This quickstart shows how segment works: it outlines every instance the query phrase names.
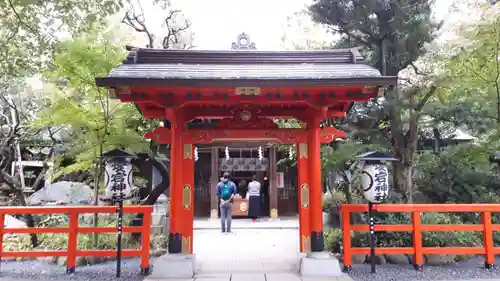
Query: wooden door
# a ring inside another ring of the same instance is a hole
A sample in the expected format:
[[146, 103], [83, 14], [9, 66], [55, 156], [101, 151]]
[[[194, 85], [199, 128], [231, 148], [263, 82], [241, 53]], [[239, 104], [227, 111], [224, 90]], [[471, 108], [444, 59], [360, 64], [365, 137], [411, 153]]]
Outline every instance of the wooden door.
[[278, 196], [278, 213], [280, 217], [287, 216], [294, 216], [298, 214], [298, 201], [297, 176], [296, 167], [285, 167], [282, 169], [280, 169], [280, 172], [284, 172], [284, 188], [277, 188]]
[[210, 186], [211, 166], [211, 159], [209, 153], [199, 153], [199, 159], [195, 163], [195, 168], [194, 172], [195, 176], [194, 199], [194, 217], [210, 217], [210, 196], [211, 190]]

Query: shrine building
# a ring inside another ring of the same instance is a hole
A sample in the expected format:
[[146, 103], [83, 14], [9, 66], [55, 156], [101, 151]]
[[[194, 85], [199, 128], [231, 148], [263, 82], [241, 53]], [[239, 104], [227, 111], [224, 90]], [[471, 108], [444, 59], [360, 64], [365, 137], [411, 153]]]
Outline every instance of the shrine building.
[[[163, 125], [144, 136], [157, 142], [170, 145], [170, 202], [169, 253], [193, 253], [193, 216], [217, 216], [217, 199], [215, 195], [215, 187], [223, 171], [229, 171], [234, 181], [249, 180], [252, 174], [256, 173], [267, 193], [262, 203], [270, 217], [299, 213], [301, 252], [320, 252], [324, 251], [322, 212], [322, 186], [320, 146], [346, 135], [325, 122], [334, 118], [343, 118], [355, 102], [365, 102], [378, 96], [380, 91], [397, 83], [397, 77], [385, 77], [376, 69], [366, 64], [357, 49], [340, 49], [324, 51], [257, 51], [246, 34], [242, 34], [233, 45], [233, 50], [221, 51], [145, 49], [128, 47], [128, 54], [123, 63], [112, 70], [107, 77], [96, 77], [96, 85], [108, 88], [111, 97], [135, 104], [145, 117], [166, 120]], [[283, 144], [294, 145], [297, 162], [296, 167], [279, 170], [276, 164], [279, 158], [288, 157], [288, 151], [277, 153], [277, 146]], [[297, 120], [297, 128], [285, 128], [276, 120]], [[237, 206], [244, 214], [244, 204]]]

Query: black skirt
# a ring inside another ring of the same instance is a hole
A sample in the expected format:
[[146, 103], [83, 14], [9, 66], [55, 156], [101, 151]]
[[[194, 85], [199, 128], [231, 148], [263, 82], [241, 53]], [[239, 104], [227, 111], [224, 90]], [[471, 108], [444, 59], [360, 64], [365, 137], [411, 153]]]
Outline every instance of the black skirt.
[[254, 218], [260, 217], [260, 196], [249, 196], [249, 209], [248, 216]]

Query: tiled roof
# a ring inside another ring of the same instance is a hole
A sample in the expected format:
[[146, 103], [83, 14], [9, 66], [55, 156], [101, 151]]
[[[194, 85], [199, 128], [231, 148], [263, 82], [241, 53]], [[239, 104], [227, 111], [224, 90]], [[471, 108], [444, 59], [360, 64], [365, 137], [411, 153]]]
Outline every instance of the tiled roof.
[[108, 77], [96, 78], [98, 86], [141, 85], [197, 85], [216, 85], [220, 83], [227, 85], [237, 84], [243, 86], [244, 82], [277, 86], [277, 83], [288, 83], [297, 84], [314, 81], [314, 85], [350, 84], [383, 85], [395, 85], [397, 77], [382, 77], [378, 70], [363, 63], [363, 58], [356, 49], [344, 49], [325, 51], [285, 51], [281, 52], [251, 51], [207, 51], [185, 50], [139, 49], [128, 47], [129, 53], [123, 64], [113, 69]]
[[245, 65], [239, 64], [231, 65], [209, 64], [125, 64], [115, 68], [110, 72], [109, 77], [151, 78], [160, 79], [321, 79], [344, 78], [376, 77], [381, 75], [379, 71], [367, 65], [359, 64], [307, 64], [257, 64]]

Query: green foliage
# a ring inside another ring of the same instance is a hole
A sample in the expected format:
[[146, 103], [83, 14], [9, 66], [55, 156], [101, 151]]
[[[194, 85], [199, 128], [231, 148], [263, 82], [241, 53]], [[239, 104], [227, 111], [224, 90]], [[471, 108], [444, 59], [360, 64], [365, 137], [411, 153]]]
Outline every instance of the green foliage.
[[324, 171], [330, 171], [334, 170], [340, 173], [345, 170], [349, 168], [350, 163], [352, 163], [357, 155], [373, 150], [381, 149], [380, 145], [374, 144], [365, 144], [358, 142], [352, 141], [348, 141], [343, 143], [337, 143], [333, 146], [322, 146], [322, 166]]
[[76, 0], [46, 0], [42, 1], [26, 0], [6, 0], [0, 2], [0, 34], [2, 39], [0, 46], [0, 77], [4, 78], [8, 77], [29, 75], [40, 69], [48, 61], [57, 43], [59, 38], [78, 34], [95, 24], [98, 25], [106, 20], [108, 16], [118, 11], [122, 6], [121, 0], [96, 0], [92, 1]]
[[[443, 47], [439, 56], [438, 65], [447, 79], [442, 83], [438, 94], [439, 100], [432, 109], [431, 114], [435, 119], [457, 125], [465, 125], [471, 131], [491, 136], [498, 147], [498, 124], [500, 124], [500, 68], [498, 56], [500, 48], [500, 8], [487, 5], [480, 10], [481, 14], [479, 20], [461, 27], [457, 32], [458, 40], [450, 42]], [[452, 50], [447, 52], [444, 50]]]
[[342, 230], [338, 228], [331, 228], [324, 232], [325, 249], [330, 252], [335, 253], [339, 253], [340, 246], [341, 246], [343, 241], [342, 236]]
[[119, 64], [125, 55], [121, 46], [113, 45], [115, 40], [113, 31], [102, 33], [94, 30], [77, 39], [63, 42], [54, 56], [53, 64], [50, 70], [45, 73], [46, 80], [52, 84], [47, 84], [46, 91], [51, 94], [50, 104], [47, 108], [39, 113], [36, 126], [41, 127], [48, 126], [64, 128], [68, 131], [64, 149], [65, 157], [74, 157], [76, 161], [73, 165], [63, 168], [59, 173], [66, 173], [81, 170], [87, 170], [100, 154], [114, 148], [122, 148], [130, 152], [139, 152], [148, 151], [148, 144], [143, 138], [142, 134], [147, 125], [132, 104], [121, 104], [118, 100], [113, 100], [109, 97], [107, 89], [100, 88], [95, 85], [95, 77], [106, 76], [113, 67]]
[[500, 199], [500, 195], [495, 187], [496, 183], [496, 177], [491, 170], [491, 165], [487, 158], [487, 152], [485, 148], [478, 146], [466, 144], [444, 148], [439, 154], [427, 153], [423, 153], [419, 155], [416, 166], [415, 183], [419, 188], [419, 192], [427, 198], [431, 203], [479, 203], [498, 202]]
[[[328, 25], [331, 30], [343, 36], [353, 46], [362, 46], [370, 52], [370, 58], [373, 64], [384, 73], [388, 75], [397, 75], [399, 71], [414, 63], [425, 51], [423, 47], [426, 43], [432, 41], [440, 24], [435, 24], [431, 18], [431, 9], [432, 1], [428, 0], [376, 0], [360, 3], [347, 0], [316, 0], [309, 8], [312, 18], [316, 22]], [[385, 57], [380, 56], [381, 52], [385, 52]]]
[[[476, 246], [482, 243], [482, 232], [423, 232], [423, 247], [467, 247]], [[412, 234], [408, 232], [376, 232], [377, 243], [378, 247], [411, 247], [413, 244]], [[459, 215], [446, 213], [426, 213], [421, 217], [423, 224], [462, 224], [464, 223]], [[407, 213], [375, 213], [377, 223], [382, 224], [411, 224], [411, 216]], [[369, 247], [368, 232], [355, 232], [351, 234], [351, 242], [353, 247]], [[325, 246], [332, 248], [340, 240], [334, 231], [330, 238], [325, 233]], [[361, 224], [367, 224], [367, 216], [363, 215]]]
[[[423, 233], [423, 247], [446, 247], [459, 246], [468, 247], [480, 245], [482, 242], [482, 232], [463, 232], [451, 231], [449, 232], [427, 232]], [[460, 216], [455, 214], [441, 213], [425, 213], [422, 217], [422, 224], [462, 224], [464, 223]]]

